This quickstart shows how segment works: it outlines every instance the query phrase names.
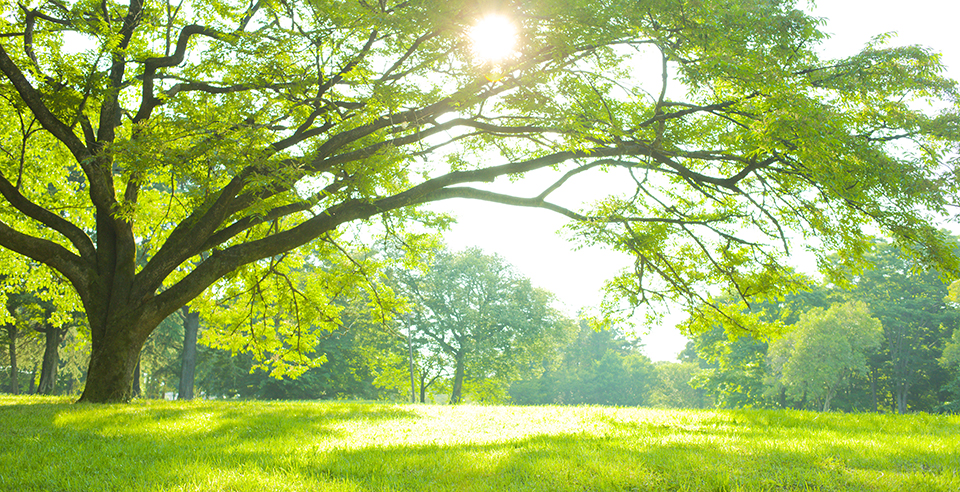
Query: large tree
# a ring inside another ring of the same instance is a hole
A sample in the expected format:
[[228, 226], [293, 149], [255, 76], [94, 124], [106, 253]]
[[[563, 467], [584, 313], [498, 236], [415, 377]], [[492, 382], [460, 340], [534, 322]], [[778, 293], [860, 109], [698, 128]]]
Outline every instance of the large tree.
[[[569, 217], [580, 236], [636, 255], [635, 267], [610, 282], [611, 293], [629, 303], [698, 296], [701, 287], [728, 281], [745, 298], [776, 289], [785, 278], [780, 263], [792, 230], [856, 261], [863, 239], [860, 227], [873, 222], [928, 261], [945, 257], [938, 233], [925, 225], [931, 214], [941, 214], [957, 180], [947, 158], [958, 140], [955, 84], [942, 78], [938, 56], [920, 47], [894, 48], [873, 44], [847, 59], [819, 59], [820, 21], [797, 10], [792, 0], [602, 1], [367, 0], [292, 2], [195, 0], [184, 2], [38, 0], [31, 5], [6, 3], [0, 27], [0, 151], [0, 246], [52, 267], [76, 288], [90, 322], [93, 349], [83, 402], [128, 400], [140, 346], [162, 320], [238, 269], [269, 266], [279, 255], [319, 240], [336, 240], [348, 224], [379, 219], [392, 234], [412, 220], [436, 223], [415, 207], [442, 199], [466, 198], [553, 210]], [[608, 170], [611, 181], [633, 188], [590, 205], [553, 203], [548, 198], [561, 186], [572, 187], [591, 170]], [[466, 33], [492, 11], [506, 16], [517, 29], [515, 46], [494, 60]], [[474, 185], [542, 170], [555, 176], [530, 197]], [[914, 109], [926, 101], [947, 109], [933, 118]]]

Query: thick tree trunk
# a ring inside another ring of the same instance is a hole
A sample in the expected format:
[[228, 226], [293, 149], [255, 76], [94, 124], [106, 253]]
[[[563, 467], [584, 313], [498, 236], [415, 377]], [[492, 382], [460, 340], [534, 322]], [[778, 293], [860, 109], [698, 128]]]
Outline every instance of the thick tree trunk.
[[63, 338], [65, 331], [51, 326], [46, 326], [43, 332], [45, 336], [45, 345], [38, 388], [38, 394], [46, 395], [50, 395], [54, 394], [57, 381], [59, 362], [59, 346]]
[[119, 333], [114, 336], [93, 336], [92, 345], [87, 381], [79, 402], [104, 403], [126, 402], [134, 397], [133, 384], [134, 374], [139, 362], [139, 355], [145, 340], [133, 337], [130, 331], [112, 330]]
[[11, 394], [15, 395], [19, 394], [19, 385], [18, 376], [19, 369], [17, 363], [16, 343], [18, 330], [14, 324], [7, 324], [6, 328], [8, 332], [9, 343], [10, 373], [10, 386], [9, 390]]
[[197, 351], [197, 338], [199, 326], [199, 313], [190, 311], [189, 306], [181, 308], [184, 315], [184, 339], [181, 357], [181, 370], [180, 381], [178, 391], [178, 399], [183, 400], [190, 400], [194, 398], [194, 385]]
[[456, 366], [452, 390], [450, 400], [450, 404], [459, 404], [462, 400], [462, 389], [465, 371], [465, 355], [461, 353], [456, 355]]

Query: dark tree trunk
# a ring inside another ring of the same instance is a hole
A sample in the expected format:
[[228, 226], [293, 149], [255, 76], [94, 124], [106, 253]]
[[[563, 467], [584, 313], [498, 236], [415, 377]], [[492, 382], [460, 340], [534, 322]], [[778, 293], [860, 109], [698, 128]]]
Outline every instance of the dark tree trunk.
[[[91, 358], [89, 364], [87, 381], [79, 402], [107, 403], [122, 402], [128, 401], [139, 393], [139, 355], [145, 340], [119, 334], [115, 336], [94, 336], [92, 340]], [[135, 372], [136, 376], [136, 394], [134, 390]]]
[[9, 390], [11, 394], [15, 395], [19, 394], [19, 387], [18, 374], [19, 370], [17, 362], [16, 344], [18, 332], [16, 326], [12, 324], [8, 324], [6, 327], [8, 333], [9, 343], [10, 373], [10, 386]]
[[436, 380], [440, 378], [440, 373], [427, 380], [427, 374], [421, 370], [419, 385], [419, 403], [426, 403], [425, 400], [426, 391]]
[[46, 326], [44, 330], [40, 330], [45, 334], [45, 345], [38, 388], [38, 393], [44, 395], [50, 395], [54, 394], [57, 381], [59, 362], [59, 346], [66, 331], [50, 326]]
[[456, 356], [456, 366], [450, 402], [452, 404], [459, 404], [462, 400], [462, 391], [465, 369], [465, 354], [459, 352]]
[[27, 394], [36, 394], [36, 386], [38, 366], [37, 364], [34, 364], [33, 369], [31, 372], [30, 382], [28, 387]]
[[199, 313], [190, 311], [189, 306], [184, 306], [182, 310], [184, 317], [184, 339], [181, 357], [181, 370], [180, 381], [178, 391], [178, 399], [185, 400], [190, 400], [194, 398], [194, 384], [197, 353], [197, 338], [199, 326]]

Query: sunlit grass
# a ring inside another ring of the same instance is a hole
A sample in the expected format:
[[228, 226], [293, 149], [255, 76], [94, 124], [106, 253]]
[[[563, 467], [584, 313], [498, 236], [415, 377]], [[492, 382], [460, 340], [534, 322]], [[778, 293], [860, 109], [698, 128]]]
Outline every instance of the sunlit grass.
[[926, 415], [823, 414], [779, 411], [678, 411], [625, 408], [573, 407], [416, 406], [351, 403], [177, 402], [139, 402], [128, 405], [74, 405], [63, 399], [0, 396], [0, 490], [35, 491], [137, 490], [230, 491], [385, 490], [661, 490], [684, 491], [763, 490], [893, 490], [960, 491], [960, 418]]

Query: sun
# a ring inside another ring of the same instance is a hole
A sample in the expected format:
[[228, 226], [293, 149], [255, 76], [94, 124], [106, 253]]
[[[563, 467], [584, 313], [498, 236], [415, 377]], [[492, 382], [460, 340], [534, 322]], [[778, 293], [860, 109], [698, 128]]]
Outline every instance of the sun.
[[515, 55], [515, 49], [517, 42], [517, 31], [515, 26], [507, 17], [500, 15], [489, 15], [478, 22], [469, 30], [468, 35], [470, 39], [472, 52], [480, 61], [495, 63]]

